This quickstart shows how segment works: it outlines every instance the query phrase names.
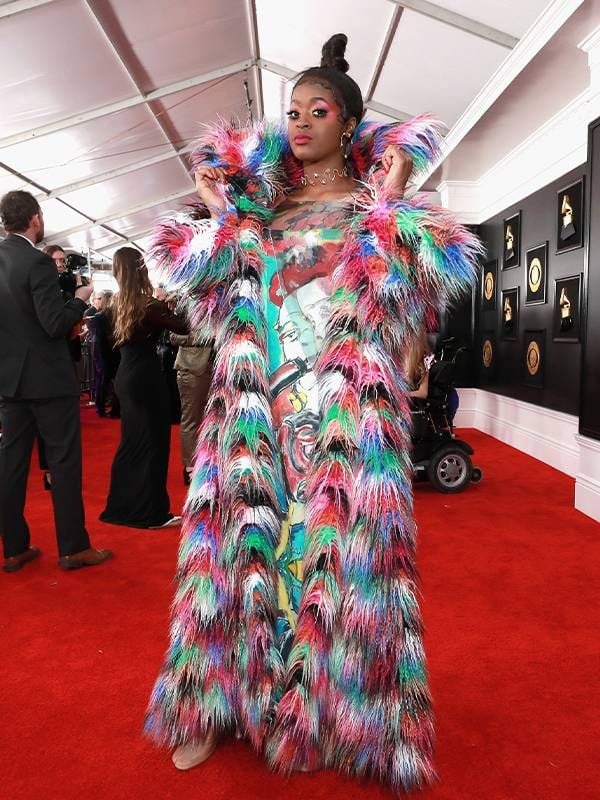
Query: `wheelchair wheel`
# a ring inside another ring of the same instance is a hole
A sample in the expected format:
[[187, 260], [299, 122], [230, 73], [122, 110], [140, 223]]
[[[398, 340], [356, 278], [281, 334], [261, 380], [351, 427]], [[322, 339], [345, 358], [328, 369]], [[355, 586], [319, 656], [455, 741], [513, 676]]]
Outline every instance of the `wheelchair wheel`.
[[434, 454], [428, 466], [428, 477], [432, 485], [439, 491], [445, 493], [459, 493], [470, 483], [473, 466], [469, 455], [461, 449], [449, 445], [442, 448]]

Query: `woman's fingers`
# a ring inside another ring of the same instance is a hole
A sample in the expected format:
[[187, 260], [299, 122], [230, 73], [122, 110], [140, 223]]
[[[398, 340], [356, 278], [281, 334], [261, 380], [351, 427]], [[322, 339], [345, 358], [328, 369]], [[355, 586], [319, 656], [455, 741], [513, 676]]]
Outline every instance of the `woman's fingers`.
[[226, 176], [225, 170], [223, 168], [211, 167], [200, 167], [196, 172], [196, 180], [220, 181], [224, 181]]
[[203, 203], [208, 207], [211, 212], [212, 217], [225, 207], [225, 202], [223, 194], [223, 185], [225, 182], [225, 169], [207, 166], [201, 166], [195, 173], [196, 188], [199, 196]]

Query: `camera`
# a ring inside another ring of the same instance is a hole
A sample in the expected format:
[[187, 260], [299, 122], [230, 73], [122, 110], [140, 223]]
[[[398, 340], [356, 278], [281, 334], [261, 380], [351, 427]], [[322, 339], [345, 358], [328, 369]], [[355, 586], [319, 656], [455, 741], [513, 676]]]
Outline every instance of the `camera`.
[[81, 268], [87, 266], [87, 259], [85, 256], [74, 253], [67, 253], [65, 259], [66, 268], [70, 271], [73, 271]]

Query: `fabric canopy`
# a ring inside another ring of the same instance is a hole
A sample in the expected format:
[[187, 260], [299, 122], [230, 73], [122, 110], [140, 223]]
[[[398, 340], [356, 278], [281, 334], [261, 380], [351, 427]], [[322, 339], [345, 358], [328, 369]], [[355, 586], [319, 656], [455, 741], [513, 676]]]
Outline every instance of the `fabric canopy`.
[[0, 3], [1, 103], [0, 132], [0, 192], [25, 187], [39, 198], [46, 219], [47, 241], [108, 261], [117, 248], [128, 242], [144, 250], [156, 218], [194, 195], [187, 155], [203, 124], [218, 118], [280, 118], [287, 101], [291, 78], [301, 69], [319, 62], [321, 45], [332, 33], [345, 32], [350, 39], [347, 54], [352, 74], [363, 90], [370, 118], [388, 121], [431, 110], [452, 128], [547, 6], [547, 0], [516, 3], [505, 0], [441, 0], [435, 4], [424, 0], [326, 0], [306, 0], [300, 5], [272, 0], [11, 0]]

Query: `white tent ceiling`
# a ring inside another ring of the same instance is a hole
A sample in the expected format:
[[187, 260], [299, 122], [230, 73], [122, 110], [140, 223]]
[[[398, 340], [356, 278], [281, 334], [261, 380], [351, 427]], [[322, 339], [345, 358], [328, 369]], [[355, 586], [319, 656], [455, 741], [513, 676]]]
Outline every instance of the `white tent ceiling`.
[[88, 247], [108, 257], [127, 240], [144, 249], [155, 218], [193, 195], [193, 184], [186, 155], [202, 124], [221, 117], [280, 117], [293, 74], [318, 61], [322, 42], [340, 30], [350, 36], [347, 58], [366, 98], [369, 117], [387, 120], [432, 111], [455, 129], [491, 78], [516, 55], [523, 40], [540, 23], [542, 12], [558, 3], [545, 0], [438, 0], [305, 0], [300, 4], [269, 0], [0, 0], [0, 194], [12, 188], [27, 188], [39, 197], [46, 218], [47, 240], [84, 252]]

